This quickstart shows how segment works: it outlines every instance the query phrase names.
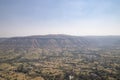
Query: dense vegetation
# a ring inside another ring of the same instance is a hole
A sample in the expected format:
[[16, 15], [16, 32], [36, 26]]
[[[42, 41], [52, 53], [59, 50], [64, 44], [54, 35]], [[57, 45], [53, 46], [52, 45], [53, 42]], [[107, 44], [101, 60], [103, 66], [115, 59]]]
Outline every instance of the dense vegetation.
[[[115, 47], [110, 44], [111, 43], [107, 44], [112, 46], [105, 46], [107, 43], [101, 46], [96, 45], [94, 44], [99, 42], [94, 42], [93, 46], [88, 43], [92, 41], [90, 41], [84, 40], [86, 41], [82, 40], [84, 39], [75, 41], [75, 39], [70, 39], [70, 41], [67, 37], [67, 40], [60, 37], [59, 36], [60, 39], [59, 40], [55, 38], [57, 40], [61, 42], [61, 40], [62, 40], [64, 44], [61, 45], [65, 46], [65, 47], [60, 48], [61, 44], [57, 44], [58, 46], [56, 47], [56, 41], [52, 40], [54, 45], [50, 45], [51, 43], [47, 37], [47, 40], [49, 43], [43, 43], [43, 45], [46, 44], [45, 45], [49, 44], [47, 48], [47, 46], [43, 47], [33, 47], [21, 48], [24, 46], [21, 41], [18, 43], [20, 41], [15, 42], [16, 40], [15, 38], [15, 41], [12, 37], [12, 42], [14, 43], [11, 43], [11, 39], [9, 40], [1, 41], [0, 50], [0, 80], [120, 80], [120, 51], [119, 46]], [[79, 46], [79, 43], [78, 45], [74, 42], [80, 42], [80, 44], [81, 44], [79, 48], [74, 47], [73, 44]], [[35, 44], [28, 42], [30, 46], [35, 46], [36, 44], [36, 41]], [[21, 46], [20, 48], [19, 44], [22, 44]], [[36, 45], [40, 46], [40, 44], [38, 44]], [[67, 44], [68, 48], [66, 48], [66, 47]], [[112, 42], [116, 40], [111, 41]], [[48, 48], [51, 47], [53, 48]]]

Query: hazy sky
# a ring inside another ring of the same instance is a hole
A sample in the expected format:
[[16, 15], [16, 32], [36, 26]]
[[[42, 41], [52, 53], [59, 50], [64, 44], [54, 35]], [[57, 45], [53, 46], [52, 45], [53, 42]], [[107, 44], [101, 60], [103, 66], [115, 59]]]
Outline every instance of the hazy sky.
[[61, 34], [80, 35], [120, 35], [120, 0], [0, 0], [0, 37], [22, 36], [30, 35], [34, 35], [53, 34]]

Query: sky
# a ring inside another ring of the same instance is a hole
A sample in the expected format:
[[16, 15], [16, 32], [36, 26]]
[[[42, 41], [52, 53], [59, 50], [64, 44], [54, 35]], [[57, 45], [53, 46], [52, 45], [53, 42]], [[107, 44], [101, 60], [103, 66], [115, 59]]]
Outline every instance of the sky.
[[56, 34], [64, 34], [80, 36], [91, 35], [120, 35], [120, 0], [0, 0], [0, 37], [5, 37], [22, 36], [37, 35]]

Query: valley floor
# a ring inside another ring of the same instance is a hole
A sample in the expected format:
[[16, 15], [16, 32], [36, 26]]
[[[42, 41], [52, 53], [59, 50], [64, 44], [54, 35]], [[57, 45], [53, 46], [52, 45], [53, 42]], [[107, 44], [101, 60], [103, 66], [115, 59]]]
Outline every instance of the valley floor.
[[0, 80], [120, 80], [120, 50], [114, 49], [108, 49], [104, 50], [100, 49], [96, 50], [76, 51], [69, 51], [55, 52], [43, 51], [45, 52], [39, 50], [39, 52], [35, 52], [38, 50], [31, 50], [31, 51], [27, 53], [26, 51], [16, 52], [14, 50], [10, 50], [3, 52], [4, 51], [0, 51]]

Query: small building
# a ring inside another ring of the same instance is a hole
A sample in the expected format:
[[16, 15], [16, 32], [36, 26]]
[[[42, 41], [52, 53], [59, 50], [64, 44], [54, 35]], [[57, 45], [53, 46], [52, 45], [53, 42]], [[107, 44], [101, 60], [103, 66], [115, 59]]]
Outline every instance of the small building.
[[72, 80], [74, 77], [75, 76], [69, 75], [69, 80]]

